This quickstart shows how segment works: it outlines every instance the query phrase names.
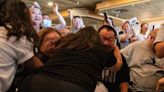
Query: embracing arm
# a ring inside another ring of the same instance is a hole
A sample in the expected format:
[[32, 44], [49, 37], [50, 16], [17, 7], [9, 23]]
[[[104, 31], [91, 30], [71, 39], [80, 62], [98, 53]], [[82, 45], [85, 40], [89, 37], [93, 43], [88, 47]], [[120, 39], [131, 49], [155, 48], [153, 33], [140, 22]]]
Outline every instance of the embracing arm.
[[23, 64], [24, 66], [28, 71], [32, 71], [34, 69], [42, 67], [44, 65], [40, 60], [38, 57], [34, 56], [32, 58], [28, 60]]
[[120, 84], [120, 88], [122, 90], [119, 92], [128, 92], [128, 86], [129, 86], [128, 82], [124, 82]]
[[122, 66], [123, 61], [122, 63], [122, 57], [119, 49], [118, 46], [115, 45], [114, 48], [114, 52], [113, 52], [115, 57], [117, 61], [115, 65], [109, 68], [111, 71], [116, 71], [120, 70], [120, 69]]

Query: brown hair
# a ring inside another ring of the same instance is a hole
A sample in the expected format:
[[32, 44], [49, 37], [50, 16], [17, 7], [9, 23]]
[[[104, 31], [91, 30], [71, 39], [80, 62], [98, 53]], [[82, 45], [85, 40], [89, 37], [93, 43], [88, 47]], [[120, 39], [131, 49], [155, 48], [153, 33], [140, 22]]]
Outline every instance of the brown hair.
[[33, 28], [32, 24], [29, 10], [27, 6], [22, 1], [18, 0], [4, 0], [4, 2], [0, 10], [0, 22], [1, 26], [3, 26], [8, 30], [8, 34], [7, 35], [9, 39], [10, 36], [14, 36], [18, 38], [17, 39], [18, 41], [23, 35], [27, 37], [28, 40], [32, 41], [37, 39], [37, 37], [36, 33]]
[[65, 49], [76, 50], [88, 50], [94, 48], [96, 44], [101, 44], [100, 39], [98, 33], [93, 27], [89, 26], [90, 27], [86, 27], [81, 29], [75, 34], [71, 34], [65, 37], [60, 40], [59, 41], [56, 48], [58, 49], [67, 48]]
[[44, 28], [39, 31], [38, 34], [39, 39], [37, 45], [40, 46], [43, 41], [44, 37], [48, 34], [54, 32], [55, 32], [60, 36], [61, 36], [60, 32], [59, 32], [55, 29], [48, 27], [46, 28]]

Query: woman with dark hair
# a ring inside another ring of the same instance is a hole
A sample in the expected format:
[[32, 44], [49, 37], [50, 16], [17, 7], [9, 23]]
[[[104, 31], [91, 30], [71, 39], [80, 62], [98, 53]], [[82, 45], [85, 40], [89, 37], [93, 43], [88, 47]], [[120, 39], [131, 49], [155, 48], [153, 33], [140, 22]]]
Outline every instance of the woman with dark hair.
[[115, 57], [119, 54], [119, 51], [117, 55], [111, 53], [111, 50], [101, 45], [100, 39], [97, 31], [92, 27], [86, 27], [82, 29], [81, 29], [75, 34], [71, 34], [59, 40], [56, 44], [56, 48], [54, 53], [50, 59], [47, 62], [40, 73], [30, 76], [28, 76], [24, 82], [22, 87], [21, 92], [94, 92], [95, 87], [99, 76], [103, 67], [108, 66], [111, 70], [115, 71], [119, 70], [122, 64], [122, 60], [117, 60]]
[[39, 67], [43, 65], [39, 60], [38, 58], [34, 57], [33, 48], [33, 43], [36, 39], [36, 33], [32, 27], [30, 15], [28, 7], [21, 1], [19, 0], [4, 0], [0, 7], [0, 50], [1, 51], [0, 56], [0, 92], [6, 92], [9, 88], [14, 78], [18, 64], [25, 63], [25, 68], [27, 65], [27, 68], [31, 69], [35, 67]]

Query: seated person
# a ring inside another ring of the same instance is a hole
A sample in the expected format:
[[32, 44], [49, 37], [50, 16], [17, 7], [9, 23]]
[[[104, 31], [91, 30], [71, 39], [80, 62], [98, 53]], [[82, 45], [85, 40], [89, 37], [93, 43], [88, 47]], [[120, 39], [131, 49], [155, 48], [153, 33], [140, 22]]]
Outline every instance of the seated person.
[[[157, 34], [157, 35], [156, 39], [154, 43], [155, 43], [155, 49], [156, 55], [160, 58], [164, 57], [164, 50], [163, 52], [164, 48], [164, 23], [162, 24], [161, 25], [159, 31]], [[158, 91], [162, 90], [160, 91], [163, 91], [164, 89], [164, 78], [163, 76], [160, 80], [159, 78], [156, 89]], [[164, 67], [163, 66], [163, 68], [164, 68]]]
[[140, 91], [153, 92], [155, 90], [157, 82], [163, 75], [162, 76], [161, 72], [164, 72], [164, 69], [162, 68], [164, 65], [164, 58], [157, 58], [154, 51], [154, 41], [156, 37], [158, 30], [155, 30], [150, 33], [150, 39], [143, 41], [139, 41], [132, 43], [123, 49], [121, 51], [122, 55], [123, 54], [127, 61], [128, 65], [130, 69], [130, 79], [133, 84], [131, 85], [132, 89], [136, 91]]

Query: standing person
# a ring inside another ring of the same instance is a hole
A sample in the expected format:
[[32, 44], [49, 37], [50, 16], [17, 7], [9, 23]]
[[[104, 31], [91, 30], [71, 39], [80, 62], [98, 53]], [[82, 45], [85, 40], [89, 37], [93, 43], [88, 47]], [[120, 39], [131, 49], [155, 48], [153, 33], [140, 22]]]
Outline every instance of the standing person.
[[[106, 18], [104, 19], [104, 22], [103, 25], [108, 25], [114, 28], [117, 34], [117, 37], [116, 37], [116, 44], [117, 44], [117, 46], [119, 47], [119, 49], [121, 49], [121, 46], [120, 45], [119, 31], [117, 30], [114, 24], [113, 19], [112, 18], [107, 17], [107, 15], [104, 16], [104, 17], [106, 16]], [[106, 13], [105, 13], [106, 14]]]
[[33, 22], [33, 27], [35, 30], [35, 31], [39, 32], [41, 27], [42, 19], [42, 14], [40, 4], [39, 6], [38, 2], [33, 2], [33, 4], [29, 6], [31, 16], [32, 24]]
[[116, 57], [120, 57], [120, 53], [119, 52], [115, 52], [113, 56], [113, 53], [112, 55], [110, 50], [103, 46], [101, 44], [98, 33], [93, 27], [87, 27], [80, 30], [75, 34], [71, 34], [61, 39], [57, 42], [55, 52], [51, 58], [49, 59], [43, 68], [43, 71], [38, 74], [32, 75], [34, 76], [29, 76], [24, 83], [21, 92], [93, 92], [95, 88], [98, 78], [99, 75], [104, 66], [108, 66], [111, 70], [115, 71], [119, 70], [122, 64], [122, 60], [114, 58]]
[[130, 25], [129, 21], [127, 21], [123, 23], [122, 27], [122, 31], [119, 32], [120, 42], [121, 48], [123, 48], [130, 44], [132, 42], [136, 41], [137, 39], [133, 30], [131, 26]]
[[0, 50], [1, 51], [0, 56], [1, 60], [0, 58], [0, 92], [6, 92], [9, 88], [14, 78], [18, 64], [20, 64], [24, 63], [25, 67], [29, 69], [31, 69], [42, 66], [43, 65], [38, 58], [34, 56], [33, 49], [33, 43], [36, 39], [36, 33], [33, 28], [31, 22], [31, 20], [30, 13], [28, 8], [22, 1], [18, 0], [3, 0], [3, 2], [0, 7]]
[[[124, 57], [122, 55], [123, 64], [120, 70], [116, 72], [113, 72], [108, 69], [109, 68], [105, 68], [102, 70], [102, 74], [100, 79], [108, 89], [109, 92], [128, 92], [128, 85], [130, 81], [129, 70], [127, 63]], [[102, 44], [110, 48], [115, 49], [117, 48], [115, 41], [116, 41], [117, 35], [115, 29], [110, 26], [107, 26], [106, 25], [102, 26], [99, 30], [99, 34]], [[118, 50], [119, 52], [119, 49]]]
[[74, 16], [73, 19], [72, 32], [73, 33], [75, 33], [79, 31], [80, 29], [85, 27], [82, 17], [78, 16]]
[[52, 25], [52, 21], [49, 16], [50, 15], [44, 14], [43, 17], [42, 26], [43, 28], [47, 27], [51, 27], [59, 31], [64, 29], [66, 27], [66, 23], [63, 17], [58, 10], [58, 4], [55, 3], [54, 7], [53, 8], [53, 12], [57, 15], [59, 22], [60, 23], [54, 26]]
[[148, 37], [148, 33], [149, 29], [148, 31], [149, 24], [147, 23], [142, 23], [141, 26], [141, 31], [140, 32], [137, 36], [137, 40], [139, 41], [146, 40]]

